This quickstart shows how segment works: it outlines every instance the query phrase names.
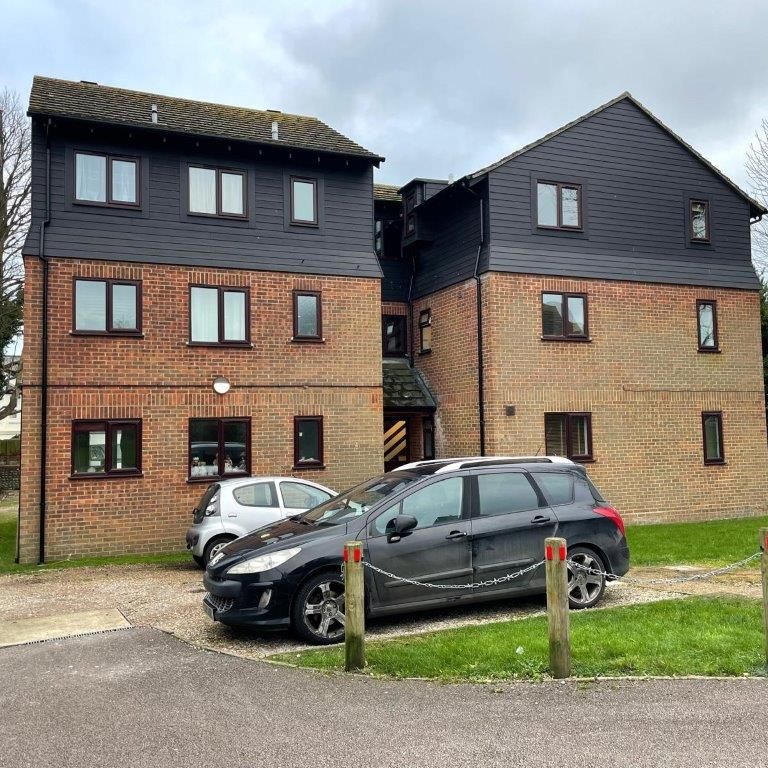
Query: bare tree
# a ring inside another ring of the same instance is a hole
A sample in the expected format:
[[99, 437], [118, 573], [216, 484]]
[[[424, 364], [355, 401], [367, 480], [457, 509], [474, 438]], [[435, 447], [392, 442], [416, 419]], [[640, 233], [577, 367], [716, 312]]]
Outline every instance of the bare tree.
[[[754, 139], [747, 152], [746, 169], [751, 184], [753, 195], [761, 202], [768, 203], [768, 119], [763, 119]], [[768, 221], [764, 220], [752, 227], [753, 245], [753, 258], [759, 274], [768, 276]]]
[[20, 359], [11, 345], [18, 342], [22, 321], [23, 283], [23, 265], [21, 251], [30, 223], [31, 160], [30, 151], [31, 139], [29, 123], [18, 94], [5, 88], [0, 94], [0, 167], [2, 171], [0, 189], [0, 419], [18, 411], [18, 387], [20, 383]]

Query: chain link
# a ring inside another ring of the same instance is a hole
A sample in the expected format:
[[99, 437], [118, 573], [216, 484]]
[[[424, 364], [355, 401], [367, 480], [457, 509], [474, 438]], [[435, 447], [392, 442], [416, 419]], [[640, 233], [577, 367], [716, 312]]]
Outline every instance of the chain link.
[[759, 551], [740, 561], [703, 573], [671, 579], [638, 579], [622, 576], [581, 565], [568, 559], [568, 563], [574, 571], [584, 572], [594, 575], [602, 576], [612, 581], [619, 581], [640, 586], [667, 585], [681, 584], [709, 578], [731, 571], [743, 566], [760, 557], [763, 553]]
[[545, 561], [542, 560], [519, 571], [484, 581], [458, 585], [450, 584], [436, 584], [423, 582], [405, 577], [398, 576], [380, 568], [363, 559], [363, 565], [371, 570], [389, 578], [416, 586], [424, 587], [433, 589], [458, 590], [475, 589], [494, 586], [509, 582], [523, 575], [531, 572], [543, 565]]

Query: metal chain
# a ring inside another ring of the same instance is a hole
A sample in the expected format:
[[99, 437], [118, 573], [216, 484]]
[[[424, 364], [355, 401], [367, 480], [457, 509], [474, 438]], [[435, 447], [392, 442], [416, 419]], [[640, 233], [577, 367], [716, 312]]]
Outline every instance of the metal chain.
[[533, 571], [543, 565], [545, 561], [543, 560], [516, 572], [484, 581], [458, 585], [450, 584], [436, 584], [423, 582], [405, 577], [398, 576], [382, 569], [363, 559], [363, 565], [371, 570], [389, 578], [416, 586], [424, 587], [434, 589], [457, 590], [475, 589], [499, 585], [513, 580], [523, 575]]
[[597, 575], [605, 577], [612, 581], [619, 581], [640, 586], [659, 585], [673, 585], [707, 579], [739, 568], [760, 557], [763, 552], [758, 552], [740, 561], [707, 572], [685, 577], [670, 579], [635, 579], [587, 567], [568, 559], [568, 564], [576, 571], [586, 572], [592, 575]]

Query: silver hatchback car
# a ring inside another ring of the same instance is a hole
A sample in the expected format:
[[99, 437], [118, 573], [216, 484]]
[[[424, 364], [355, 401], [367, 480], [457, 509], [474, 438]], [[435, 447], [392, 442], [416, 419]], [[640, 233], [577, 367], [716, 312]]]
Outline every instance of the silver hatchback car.
[[197, 506], [193, 511], [193, 524], [186, 532], [186, 545], [196, 563], [204, 567], [227, 543], [258, 528], [305, 511], [334, 497], [336, 492], [317, 483], [292, 477], [241, 477], [214, 482], [206, 488]]

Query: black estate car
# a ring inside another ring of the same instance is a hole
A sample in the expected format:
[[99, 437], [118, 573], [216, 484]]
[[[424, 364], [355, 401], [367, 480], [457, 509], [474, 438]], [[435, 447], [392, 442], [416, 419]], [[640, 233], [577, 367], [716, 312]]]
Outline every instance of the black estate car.
[[[391, 574], [434, 584], [466, 585], [458, 589], [434, 589], [395, 579], [367, 568], [365, 572], [367, 614], [377, 616], [545, 592], [545, 574], [543, 565], [514, 580], [484, 587], [469, 586], [518, 571], [543, 559], [544, 539], [555, 534], [567, 539], [570, 561], [592, 570], [622, 575], [629, 569], [629, 554], [621, 517], [603, 498], [581, 466], [566, 459], [551, 457], [535, 459], [479, 458], [417, 462], [371, 479], [306, 512], [262, 528], [230, 543], [209, 563], [204, 578], [204, 608], [211, 618], [229, 625], [293, 629], [310, 643], [325, 644], [344, 639], [344, 597], [341, 570], [343, 544], [354, 539], [364, 543], [363, 559]], [[576, 568], [569, 573], [569, 595], [571, 608], [591, 607], [599, 601], [605, 588], [605, 577]]]

